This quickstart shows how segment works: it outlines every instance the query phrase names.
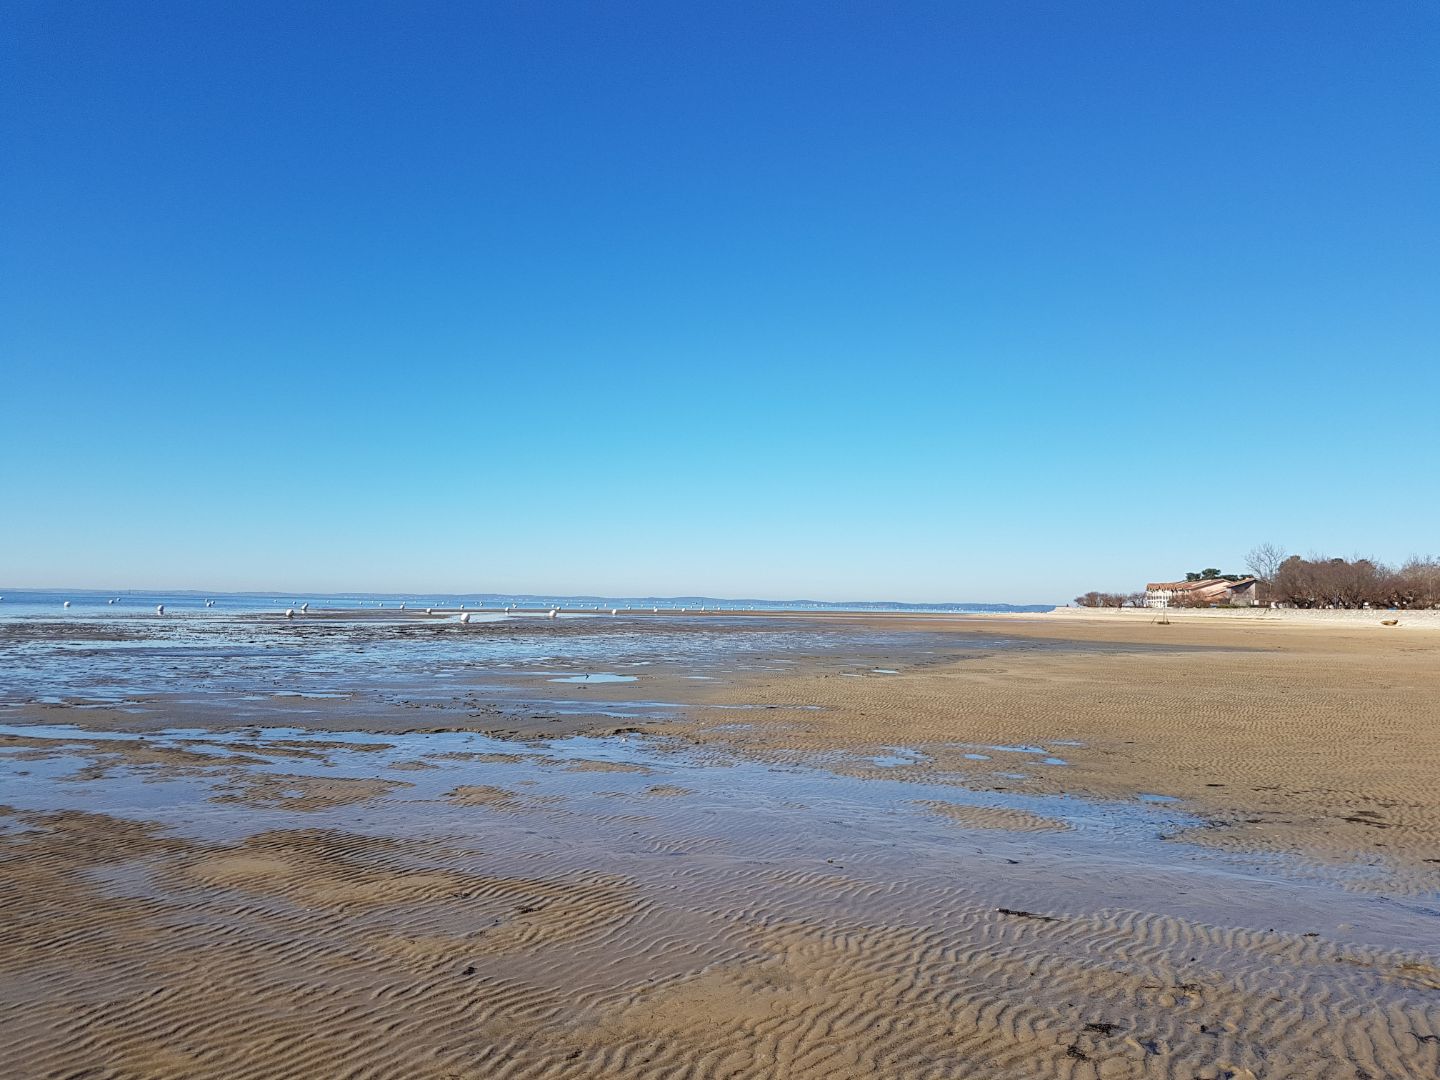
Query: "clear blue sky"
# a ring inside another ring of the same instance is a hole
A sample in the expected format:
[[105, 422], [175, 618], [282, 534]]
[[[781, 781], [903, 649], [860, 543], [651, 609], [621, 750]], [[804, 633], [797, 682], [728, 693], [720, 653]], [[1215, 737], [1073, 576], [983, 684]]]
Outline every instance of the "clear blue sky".
[[512, 590], [1062, 602], [1085, 588], [1128, 588], [1208, 564], [1236, 570], [1254, 542], [1392, 559], [1440, 547], [1440, 5], [1416, 3], [388, 3], [11, 2], [1, 10], [0, 584], [117, 587]]

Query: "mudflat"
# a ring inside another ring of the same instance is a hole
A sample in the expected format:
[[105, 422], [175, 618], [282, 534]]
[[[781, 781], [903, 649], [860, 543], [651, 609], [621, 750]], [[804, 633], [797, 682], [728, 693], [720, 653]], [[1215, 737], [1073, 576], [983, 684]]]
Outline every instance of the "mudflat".
[[[0, 929], [0, 1072], [21, 1077], [1169, 1077], [1434, 1077], [1440, 1057], [1440, 636], [1375, 628], [1104, 619], [860, 617], [767, 619], [764, 642], [705, 661], [747, 622], [686, 623], [650, 655], [640, 623], [574, 630], [625, 642], [625, 656], [587, 644], [585, 675], [605, 657], [631, 680], [570, 683], [575, 663], [520, 664], [523, 677], [459, 672], [428, 698], [423, 671], [377, 688], [333, 683], [334, 698], [257, 696], [239, 675], [202, 699], [14, 701], [0, 716], [0, 867], [6, 898]], [[541, 719], [517, 733], [510, 706], [521, 697]], [[423, 653], [432, 667], [457, 638], [435, 638]]]

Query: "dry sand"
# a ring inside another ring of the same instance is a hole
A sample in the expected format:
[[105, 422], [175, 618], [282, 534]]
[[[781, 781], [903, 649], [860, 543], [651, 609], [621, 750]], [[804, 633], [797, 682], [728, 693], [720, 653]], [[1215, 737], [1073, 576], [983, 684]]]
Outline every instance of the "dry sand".
[[[687, 742], [686, 760], [824, 761], [862, 785], [913, 775], [956, 785], [957, 796], [854, 820], [812, 821], [813, 839], [788, 828], [782, 804], [763, 822], [739, 820], [721, 795], [697, 793], [681, 767], [663, 784], [657, 768], [580, 759], [553, 770], [568, 784], [630, 784], [646, 813], [601, 817], [499, 785], [442, 783], [435, 835], [398, 827], [409, 784], [450, 769], [535, 769], [534, 755], [434, 753], [400, 779], [247, 774], [247, 760], [112, 741], [72, 750], [92, 772], [66, 790], [102, 783], [122, 763], [161, 779], [224, 776], [214, 814], [306, 814], [327, 827], [262, 828], [233, 839], [191, 839], [114, 813], [1, 812], [0, 1069], [8, 1077], [218, 1078], [777, 1077], [1191, 1078], [1361, 1080], [1436, 1076], [1440, 1068], [1440, 932], [1440, 792], [1440, 639], [1378, 630], [1038, 619], [888, 621], [887, 626], [948, 627], [1043, 645], [1058, 638], [1094, 648], [977, 649], [967, 637], [964, 660], [898, 652], [843, 671], [827, 661], [730, 682], [688, 684], [700, 707], [672, 730]], [[1293, 881], [1278, 894], [1260, 877], [1093, 862], [1071, 830], [1041, 814], [961, 804], [960, 784], [1133, 800], [1145, 792], [1170, 796], [1215, 824], [1200, 839], [1229, 850], [1287, 853], [1303, 864], [1373, 863], [1388, 896], [1334, 893]], [[27, 768], [54, 764], [54, 751], [25, 738], [8, 742]], [[306, 752], [255, 739], [245, 753], [284, 762]], [[885, 770], [868, 760], [898, 747], [924, 756]], [[1161, 652], [1117, 647], [1159, 641], [1185, 648]], [[1350, 932], [1356, 912], [1379, 937]]]

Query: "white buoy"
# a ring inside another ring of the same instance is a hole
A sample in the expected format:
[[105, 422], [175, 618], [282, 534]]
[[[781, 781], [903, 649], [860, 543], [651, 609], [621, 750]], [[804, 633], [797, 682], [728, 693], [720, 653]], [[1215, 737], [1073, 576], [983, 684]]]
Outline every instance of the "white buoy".
[[294, 615], [294, 610], [291, 608], [287, 608], [284, 613], [285, 617], [288, 619], [293, 619]]
[[163, 604], [159, 604], [156, 608], [156, 616], [163, 616], [165, 613], [165, 609]]

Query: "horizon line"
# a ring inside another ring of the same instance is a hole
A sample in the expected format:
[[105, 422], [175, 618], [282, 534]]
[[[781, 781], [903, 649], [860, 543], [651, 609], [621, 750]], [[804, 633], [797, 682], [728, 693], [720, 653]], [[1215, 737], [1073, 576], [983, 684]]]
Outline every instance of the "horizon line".
[[437, 590], [385, 591], [375, 590], [342, 590], [320, 591], [285, 589], [235, 589], [207, 590], [200, 588], [144, 588], [134, 587], [107, 589], [91, 586], [0, 586], [0, 597], [10, 592], [64, 592], [106, 594], [157, 594], [211, 596], [310, 596], [318, 598], [356, 596], [406, 600], [421, 597], [452, 596], [458, 599], [471, 598], [517, 599], [550, 597], [580, 600], [691, 601], [715, 601], [734, 604], [751, 603], [789, 605], [808, 604], [840, 607], [866, 605], [882, 605], [912, 607], [1055, 607], [1064, 605], [1051, 601], [907, 601], [884, 599], [825, 600], [797, 597], [777, 598], [716, 596], [698, 593], [665, 595], [654, 593], [570, 593], [555, 591], [504, 592]]

